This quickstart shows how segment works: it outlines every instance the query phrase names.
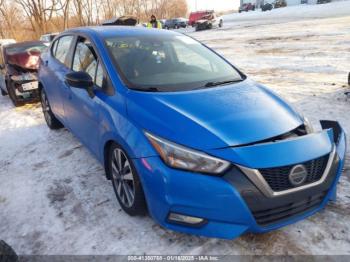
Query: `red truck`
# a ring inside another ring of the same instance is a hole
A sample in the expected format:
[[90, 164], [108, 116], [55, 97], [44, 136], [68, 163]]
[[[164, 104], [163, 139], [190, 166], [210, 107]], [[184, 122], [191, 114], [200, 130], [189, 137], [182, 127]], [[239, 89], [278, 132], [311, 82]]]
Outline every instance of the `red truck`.
[[191, 26], [195, 26], [197, 21], [203, 18], [203, 17], [214, 13], [214, 10], [204, 10], [206, 11], [202, 11], [192, 12], [190, 13], [189, 20], [188, 24]]
[[255, 5], [251, 3], [244, 3], [241, 7], [240, 5], [239, 12], [240, 13], [244, 11], [246, 12], [250, 11], [254, 11], [255, 9]]

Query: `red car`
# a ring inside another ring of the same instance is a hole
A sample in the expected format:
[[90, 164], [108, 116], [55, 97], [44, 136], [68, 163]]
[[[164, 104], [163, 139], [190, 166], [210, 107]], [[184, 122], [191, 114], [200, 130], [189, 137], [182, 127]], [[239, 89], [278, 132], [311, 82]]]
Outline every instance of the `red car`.
[[188, 23], [189, 25], [194, 27], [196, 25], [197, 21], [208, 15], [212, 14], [215, 12], [212, 10], [205, 10], [207, 11], [203, 11], [191, 12], [189, 17], [189, 21]]
[[244, 3], [241, 7], [240, 5], [239, 12], [240, 13], [244, 11], [246, 12], [250, 11], [254, 11], [255, 9], [255, 5], [251, 3]]
[[47, 48], [47, 45], [40, 41], [29, 41], [20, 43], [12, 44], [5, 46], [0, 54], [0, 87], [2, 96], [8, 94], [14, 105], [17, 106], [24, 104], [24, 103], [38, 100], [39, 96], [37, 74], [41, 52]]

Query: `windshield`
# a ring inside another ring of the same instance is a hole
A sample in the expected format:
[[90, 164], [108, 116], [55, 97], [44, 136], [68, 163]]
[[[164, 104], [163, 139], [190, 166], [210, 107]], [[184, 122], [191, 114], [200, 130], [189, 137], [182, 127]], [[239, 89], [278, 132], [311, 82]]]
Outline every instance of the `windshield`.
[[242, 80], [241, 74], [228, 63], [213, 52], [198, 42], [189, 37], [181, 35], [145, 36], [127, 36], [110, 38], [104, 39], [119, 72], [129, 88], [141, 90], [172, 91], [181, 91], [212, 87], [217, 83], [237, 82]]

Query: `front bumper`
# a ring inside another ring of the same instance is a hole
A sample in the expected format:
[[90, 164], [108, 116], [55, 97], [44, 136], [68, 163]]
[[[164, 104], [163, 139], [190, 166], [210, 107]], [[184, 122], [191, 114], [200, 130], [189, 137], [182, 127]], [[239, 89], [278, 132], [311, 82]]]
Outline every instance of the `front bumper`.
[[[22, 73], [24, 74], [12, 76], [11, 79], [16, 96], [17, 96], [18, 100], [26, 102], [34, 101], [38, 101], [39, 97], [39, 91], [38, 84], [37, 73]], [[25, 87], [29, 85], [33, 87], [29, 88]]]
[[205, 30], [209, 28], [210, 26], [210, 24], [205, 22], [206, 23], [197, 23], [196, 28], [196, 30]]
[[[234, 166], [221, 177], [198, 174], [169, 168], [157, 157], [135, 159], [135, 165], [141, 177], [150, 214], [160, 225], [173, 230], [191, 234], [230, 239], [234, 238], [246, 232], [263, 233], [294, 223], [311, 215], [324, 208], [330, 199], [335, 199], [336, 191], [336, 185], [339, 179], [344, 162], [346, 147], [346, 135], [337, 122], [324, 121], [320, 123], [329, 135], [329, 142], [335, 147], [335, 156], [332, 161], [329, 173], [323, 182], [310, 188], [276, 197], [270, 197], [265, 195], [238, 167]], [[207, 221], [200, 226], [195, 227], [172, 223], [168, 221], [169, 212], [202, 218]]]

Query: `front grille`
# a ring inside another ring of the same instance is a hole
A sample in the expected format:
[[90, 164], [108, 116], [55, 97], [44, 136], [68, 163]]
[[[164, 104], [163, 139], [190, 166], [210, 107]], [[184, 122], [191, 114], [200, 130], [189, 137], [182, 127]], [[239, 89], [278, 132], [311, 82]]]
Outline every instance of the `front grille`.
[[255, 211], [253, 213], [254, 218], [259, 225], [264, 226], [276, 222], [280, 222], [285, 219], [289, 219], [293, 216], [302, 214], [315, 208], [320, 205], [327, 193], [327, 191], [309, 197], [303, 200], [298, 202], [294, 202], [281, 206], [275, 208]]
[[[273, 191], [277, 192], [289, 189], [294, 187], [289, 180], [289, 176], [291, 169], [296, 165], [289, 165], [291, 166], [286, 166], [274, 168], [269, 168], [259, 169], [260, 172]], [[324, 156], [310, 161], [302, 163], [306, 168], [308, 174], [304, 184], [312, 183], [318, 181], [322, 176], [324, 172], [328, 161], [329, 156], [328, 154]]]

